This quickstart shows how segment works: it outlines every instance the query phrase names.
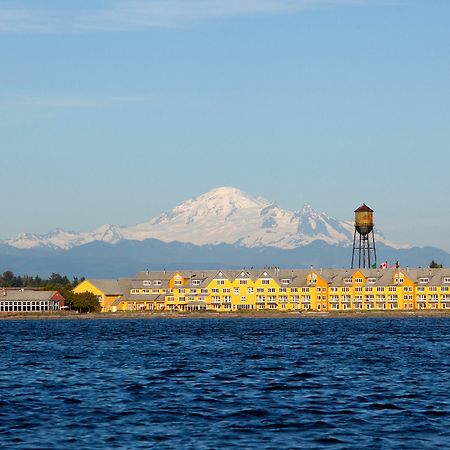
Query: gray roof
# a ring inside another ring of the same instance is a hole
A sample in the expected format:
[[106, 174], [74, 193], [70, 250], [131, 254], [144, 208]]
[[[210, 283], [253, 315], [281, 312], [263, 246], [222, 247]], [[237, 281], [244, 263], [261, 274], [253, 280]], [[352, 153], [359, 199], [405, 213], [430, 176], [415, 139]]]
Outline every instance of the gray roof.
[[58, 294], [58, 291], [45, 291], [23, 290], [2, 290], [0, 293], [0, 301], [46, 301], [51, 300], [54, 295]]
[[124, 279], [119, 280], [115, 279], [88, 279], [87, 281], [89, 282], [106, 295], [120, 295], [124, 293], [123, 291], [124, 283], [123, 284]]

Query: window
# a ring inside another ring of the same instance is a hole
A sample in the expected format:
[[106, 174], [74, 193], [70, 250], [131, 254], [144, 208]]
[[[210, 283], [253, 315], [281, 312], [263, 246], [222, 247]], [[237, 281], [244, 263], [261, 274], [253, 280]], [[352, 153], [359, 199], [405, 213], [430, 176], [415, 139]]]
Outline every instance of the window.
[[268, 279], [263, 279], [262, 281], [261, 279], [261, 284], [266, 285], [270, 284], [270, 280]]
[[180, 280], [175, 280], [174, 282], [174, 286], [180, 286], [182, 285], [182, 281]]
[[243, 279], [239, 280], [239, 284], [242, 285], [246, 285], [248, 282], [248, 280], [241, 280]]
[[219, 289], [217, 288], [212, 288], [211, 292], [212, 290], [212, 293], [216, 294], [214, 293], [219, 293]]
[[362, 292], [362, 287], [355, 287], [355, 292]]
[[424, 284], [428, 283], [429, 282], [429, 278], [419, 278], [419, 283]]
[[247, 292], [249, 294], [253, 294], [254, 292], [254, 288], [252, 287], [248, 287]]
[[239, 287], [235, 287], [234, 289], [233, 287], [233, 292], [234, 294], [238, 294], [240, 293], [240, 289]]
[[227, 293], [227, 294], [231, 292], [231, 289], [229, 288], [223, 288], [223, 290], [222, 290], [224, 294]]
[[279, 288], [279, 293], [286, 293], [287, 291], [287, 289], [285, 288]]
[[223, 285], [225, 284], [225, 280], [219, 279], [217, 281], [216, 279], [216, 284], [219, 285]]
[[330, 292], [338, 292], [338, 288], [336, 287], [331, 287], [330, 290]]
[[304, 287], [301, 289], [302, 293], [308, 293], [310, 292], [310, 288]]
[[367, 283], [372, 284], [376, 283], [376, 278], [368, 278], [367, 281]]
[[291, 289], [291, 293], [298, 293], [298, 288], [296, 287], [292, 287]]
[[348, 284], [352, 284], [352, 278], [347, 278], [349, 277], [345, 278], [344, 279], [344, 283]]
[[450, 284], [450, 277], [445, 277], [444, 276], [443, 283], [448, 284]]
[[264, 293], [264, 288], [257, 288], [256, 291], [258, 293]]
[[355, 283], [360, 284], [364, 283], [363, 282], [363, 279], [361, 278], [355, 278]]
[[282, 279], [282, 284], [289, 284], [290, 283], [290, 279]]
[[143, 286], [151, 286], [152, 283], [151, 280], [144, 280], [143, 282]]
[[201, 284], [201, 280], [192, 280], [192, 284], [193, 286], [197, 286]]
[[275, 293], [276, 291], [276, 289], [274, 288], [269, 288], [267, 289], [268, 293]]
[[155, 280], [153, 284], [156, 286], [161, 286], [161, 284], [162, 284], [160, 280]]
[[140, 290], [138, 289], [131, 289], [131, 294], [139, 294]]
[[143, 289], [142, 292], [144, 294], [149, 294], [150, 293], [150, 289]]

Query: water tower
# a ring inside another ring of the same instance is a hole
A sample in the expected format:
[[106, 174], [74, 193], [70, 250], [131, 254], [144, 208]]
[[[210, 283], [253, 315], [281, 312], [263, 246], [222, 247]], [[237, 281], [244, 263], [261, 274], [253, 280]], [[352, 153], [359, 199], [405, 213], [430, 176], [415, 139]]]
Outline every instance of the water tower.
[[352, 270], [356, 266], [360, 268], [368, 268], [377, 267], [376, 247], [375, 243], [373, 215], [374, 211], [365, 204], [364, 204], [355, 210], [355, 225], [352, 260]]

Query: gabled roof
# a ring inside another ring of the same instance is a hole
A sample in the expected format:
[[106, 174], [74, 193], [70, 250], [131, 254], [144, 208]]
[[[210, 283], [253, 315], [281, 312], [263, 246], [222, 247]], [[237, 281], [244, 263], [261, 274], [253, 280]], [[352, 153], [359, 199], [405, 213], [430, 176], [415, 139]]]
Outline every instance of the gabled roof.
[[119, 283], [119, 280], [115, 279], [87, 279], [87, 281], [93, 285], [98, 289], [105, 295], [121, 295], [123, 292]]
[[48, 301], [53, 299], [58, 293], [60, 297], [59, 291], [52, 291], [18, 290], [2, 290], [0, 293], [0, 301]]
[[364, 203], [362, 205], [354, 211], [355, 213], [362, 212], [369, 212], [373, 213], [374, 211]]

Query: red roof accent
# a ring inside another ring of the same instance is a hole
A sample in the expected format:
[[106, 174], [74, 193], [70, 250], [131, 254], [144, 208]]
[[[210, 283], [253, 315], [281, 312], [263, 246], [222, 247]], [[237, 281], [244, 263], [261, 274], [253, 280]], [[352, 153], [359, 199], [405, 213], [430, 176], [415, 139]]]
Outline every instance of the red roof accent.
[[369, 212], [373, 213], [374, 211], [364, 203], [359, 208], [355, 210], [355, 213], [362, 212]]

